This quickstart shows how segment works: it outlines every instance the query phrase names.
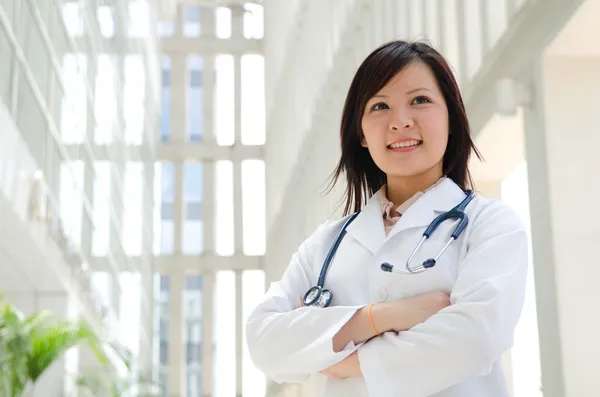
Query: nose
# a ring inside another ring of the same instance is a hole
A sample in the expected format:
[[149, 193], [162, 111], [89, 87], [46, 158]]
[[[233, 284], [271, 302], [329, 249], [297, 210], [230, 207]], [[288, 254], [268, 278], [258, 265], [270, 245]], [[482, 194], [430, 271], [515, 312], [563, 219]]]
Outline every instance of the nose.
[[410, 128], [414, 127], [414, 120], [410, 112], [405, 110], [398, 110], [394, 112], [391, 112], [390, 129], [394, 131]]

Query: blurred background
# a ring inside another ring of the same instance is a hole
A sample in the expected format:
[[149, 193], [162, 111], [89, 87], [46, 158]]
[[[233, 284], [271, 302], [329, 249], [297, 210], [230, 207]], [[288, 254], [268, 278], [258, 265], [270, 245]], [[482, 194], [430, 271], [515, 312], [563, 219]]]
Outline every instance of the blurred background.
[[[598, 396], [600, 359], [600, 268], [598, 260], [600, 183], [597, 174], [600, 167], [600, 0], [269, 0], [250, 2], [227, 0], [0, 0], [0, 290], [5, 300], [27, 316], [46, 310], [69, 320], [86, 319], [100, 334], [130, 349], [133, 365], [125, 375], [115, 369], [111, 376], [139, 380], [142, 374], [158, 382], [157, 395], [169, 397], [232, 396], [311, 396], [311, 385], [276, 385], [266, 381], [249, 360], [243, 335], [245, 320], [272, 280], [279, 278], [299, 244], [323, 221], [339, 215], [340, 187], [327, 196], [321, 194], [338, 158], [339, 121], [345, 94], [358, 64], [376, 47], [392, 39], [424, 39], [436, 46], [450, 60], [461, 86], [476, 142], [486, 161], [471, 164], [479, 193], [509, 202], [531, 230], [530, 274], [526, 302], [513, 347], [503, 358], [513, 397]], [[84, 345], [56, 358], [39, 379], [29, 381], [31, 396], [70, 396], [82, 393], [72, 378], [102, 366]]]

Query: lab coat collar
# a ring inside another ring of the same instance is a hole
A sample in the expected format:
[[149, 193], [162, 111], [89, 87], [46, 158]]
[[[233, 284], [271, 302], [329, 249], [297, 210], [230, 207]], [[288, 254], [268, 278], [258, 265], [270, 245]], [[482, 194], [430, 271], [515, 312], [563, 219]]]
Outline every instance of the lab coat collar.
[[347, 228], [347, 233], [357, 240], [374, 254], [378, 251], [382, 244], [401, 231], [416, 227], [426, 227], [440, 213], [448, 211], [461, 202], [465, 197], [463, 190], [450, 179], [445, 177], [438, 185], [427, 191], [415, 202], [403, 214], [386, 237], [381, 210], [381, 199], [378, 192], [371, 197], [361, 212]]

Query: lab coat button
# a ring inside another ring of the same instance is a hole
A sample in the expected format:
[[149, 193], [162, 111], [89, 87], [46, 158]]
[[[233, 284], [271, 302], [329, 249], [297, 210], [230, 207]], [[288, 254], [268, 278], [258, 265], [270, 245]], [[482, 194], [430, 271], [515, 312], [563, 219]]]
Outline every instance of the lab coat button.
[[377, 297], [378, 302], [385, 302], [388, 296], [387, 290], [385, 288], [381, 288], [378, 292]]

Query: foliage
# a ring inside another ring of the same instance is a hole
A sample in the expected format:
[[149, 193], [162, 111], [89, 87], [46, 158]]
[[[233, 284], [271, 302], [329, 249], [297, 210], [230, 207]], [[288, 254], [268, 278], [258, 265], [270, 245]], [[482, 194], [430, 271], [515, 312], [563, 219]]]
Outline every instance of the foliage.
[[102, 343], [99, 336], [90, 325], [83, 321], [75, 322], [60, 320], [49, 312], [45, 311], [26, 317], [14, 306], [8, 303], [0, 301], [0, 395], [8, 397], [21, 397], [28, 386], [35, 383], [48, 367], [68, 350], [79, 345], [87, 345], [103, 365], [107, 363], [107, 359], [102, 350]]

